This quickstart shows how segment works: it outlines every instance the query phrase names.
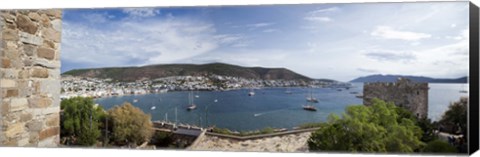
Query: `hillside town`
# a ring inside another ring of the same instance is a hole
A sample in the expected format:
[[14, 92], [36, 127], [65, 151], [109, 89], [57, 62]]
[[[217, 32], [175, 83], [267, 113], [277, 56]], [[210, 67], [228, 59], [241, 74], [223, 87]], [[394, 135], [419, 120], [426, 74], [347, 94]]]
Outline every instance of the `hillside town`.
[[284, 87], [310, 87], [317, 88], [333, 86], [343, 86], [346, 84], [334, 81], [318, 80], [307, 81], [301, 80], [273, 80], [251, 79], [227, 76], [212, 75], [210, 76], [173, 76], [149, 80], [138, 80], [134, 82], [118, 82], [111, 79], [104, 79], [83, 77], [63, 76], [61, 82], [61, 98], [65, 99], [78, 96], [83, 97], [92, 97], [96, 98], [101, 97], [116, 96], [137, 94], [160, 93], [171, 91], [225, 91], [246, 88]]

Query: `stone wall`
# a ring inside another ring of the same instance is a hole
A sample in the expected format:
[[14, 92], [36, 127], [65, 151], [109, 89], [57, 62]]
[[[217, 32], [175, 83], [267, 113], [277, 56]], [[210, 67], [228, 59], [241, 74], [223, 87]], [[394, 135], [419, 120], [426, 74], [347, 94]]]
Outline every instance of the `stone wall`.
[[419, 83], [413, 82], [407, 79], [400, 78], [397, 82], [393, 83], [380, 82], [370, 83], [365, 83], [363, 91], [364, 98], [363, 99], [363, 104], [368, 106], [371, 105], [373, 98], [377, 98], [389, 102], [394, 102], [398, 106], [403, 107], [412, 112], [418, 117], [428, 117], [428, 89], [429, 91], [428, 83]]
[[60, 58], [61, 20], [61, 10], [9, 10], [7, 11], [0, 11], [0, 93], [1, 100], [0, 105], [0, 146], [24, 146], [47, 147], [58, 147], [60, 127], [59, 129], [60, 93]]

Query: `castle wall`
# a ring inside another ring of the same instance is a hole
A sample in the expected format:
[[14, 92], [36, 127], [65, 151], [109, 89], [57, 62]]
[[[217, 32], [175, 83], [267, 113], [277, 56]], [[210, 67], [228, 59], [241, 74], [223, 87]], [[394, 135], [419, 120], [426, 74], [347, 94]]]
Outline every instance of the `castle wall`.
[[394, 83], [379, 82], [371, 83], [364, 83], [363, 96], [364, 94], [363, 104], [368, 106], [372, 104], [372, 99], [377, 98], [389, 102], [394, 102], [398, 106], [403, 107], [412, 112], [418, 117], [428, 117], [428, 83], [418, 83], [412, 82], [406, 79], [401, 79]]
[[59, 136], [60, 128], [59, 122], [60, 100], [60, 58], [61, 20], [61, 10], [11, 10], [7, 11], [0, 11], [0, 98], [0, 139], [0, 146], [23, 146], [46, 147], [56, 147], [59, 142]]

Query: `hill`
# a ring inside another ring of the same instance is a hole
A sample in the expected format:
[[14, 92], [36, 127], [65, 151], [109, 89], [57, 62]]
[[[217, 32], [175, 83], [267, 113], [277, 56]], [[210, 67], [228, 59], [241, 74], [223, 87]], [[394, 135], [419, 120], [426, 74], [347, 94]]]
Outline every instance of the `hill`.
[[467, 83], [467, 76], [463, 77], [451, 79], [441, 78], [434, 78], [418, 76], [414, 76], [394, 75], [382, 75], [379, 74], [375, 75], [371, 75], [357, 78], [349, 82], [394, 82], [400, 77], [408, 78], [409, 79], [413, 81], [419, 82], [438, 83]]
[[109, 78], [121, 81], [132, 81], [142, 79], [153, 79], [172, 76], [196, 76], [215, 75], [239, 77], [251, 79], [278, 80], [276, 79], [291, 80], [312, 80], [312, 79], [294, 72], [285, 68], [274, 68], [252, 67], [244, 67], [221, 63], [212, 63], [208, 64], [171, 64], [151, 65], [139, 67], [119, 67], [107, 68], [85, 69], [73, 70], [63, 73], [62, 76], [69, 75], [73, 76], [97, 78], [103, 78], [101, 79]]

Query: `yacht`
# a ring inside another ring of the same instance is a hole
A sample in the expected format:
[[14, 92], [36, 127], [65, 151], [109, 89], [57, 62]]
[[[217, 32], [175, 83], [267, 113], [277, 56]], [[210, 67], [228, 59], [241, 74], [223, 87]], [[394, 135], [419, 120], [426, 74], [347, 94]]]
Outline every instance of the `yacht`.
[[318, 103], [319, 102], [317, 98], [316, 100], [315, 96], [314, 98], [312, 92], [311, 91], [310, 89], [309, 93], [309, 97], [308, 95], [306, 99], [308, 103], [309, 102]]
[[189, 107], [187, 107], [187, 109], [188, 111], [196, 109], [196, 105], [194, 104], [194, 100], [192, 96], [193, 96], [191, 92], [189, 94]]
[[317, 109], [312, 105], [303, 105], [303, 109], [309, 111], [317, 111]]
[[253, 89], [250, 89], [250, 93], [249, 91], [248, 96], [254, 96], [255, 95], [255, 91], [254, 93]]

